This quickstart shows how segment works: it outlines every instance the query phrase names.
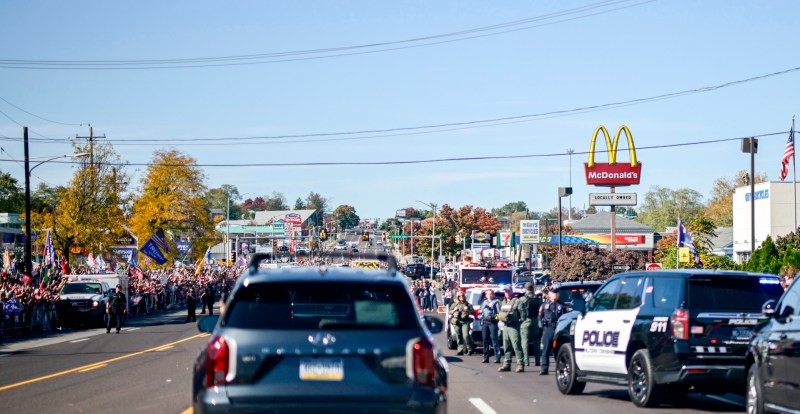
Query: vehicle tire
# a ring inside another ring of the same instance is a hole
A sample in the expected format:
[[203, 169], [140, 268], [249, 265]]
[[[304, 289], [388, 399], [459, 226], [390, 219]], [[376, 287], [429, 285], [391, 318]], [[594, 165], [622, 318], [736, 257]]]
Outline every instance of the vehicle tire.
[[765, 412], [764, 408], [763, 391], [757, 364], [753, 363], [750, 367], [748, 372], [747, 381], [746, 404], [746, 414], [764, 414]]
[[563, 394], [568, 395], [577, 395], [582, 393], [585, 389], [586, 383], [577, 380], [577, 367], [575, 361], [575, 357], [573, 347], [568, 343], [561, 346], [558, 351], [556, 357], [556, 373], [555, 377], [558, 390]]
[[655, 383], [655, 379], [649, 352], [645, 349], [639, 349], [633, 355], [628, 366], [628, 392], [632, 402], [639, 407], [654, 407], [659, 405], [663, 399], [665, 392], [665, 386]]

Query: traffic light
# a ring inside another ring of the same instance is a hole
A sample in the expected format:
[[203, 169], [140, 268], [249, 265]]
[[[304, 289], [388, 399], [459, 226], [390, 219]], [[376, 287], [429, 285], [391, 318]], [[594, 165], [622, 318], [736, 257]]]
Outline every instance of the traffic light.
[[382, 233], [382, 240], [385, 241], [386, 241], [388, 236], [387, 233], [383, 232], [385, 233]]
[[457, 243], [461, 243], [461, 236], [460, 234], [456, 234], [455, 238], [456, 242]]
[[228, 265], [231, 265], [235, 263], [236, 261], [236, 253], [235, 249], [231, 249], [229, 258]]
[[320, 241], [327, 241], [328, 237], [328, 235], [327, 230], [323, 228], [323, 229], [320, 230], [319, 237]]
[[369, 241], [369, 233], [365, 231], [362, 234], [362, 241]]

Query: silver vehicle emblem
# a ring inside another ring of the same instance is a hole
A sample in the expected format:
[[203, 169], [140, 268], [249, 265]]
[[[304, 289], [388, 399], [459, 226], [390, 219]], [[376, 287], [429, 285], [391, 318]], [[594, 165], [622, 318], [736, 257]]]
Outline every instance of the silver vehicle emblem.
[[315, 335], [309, 335], [308, 339], [311, 344], [317, 346], [329, 346], [335, 344], [336, 338], [332, 335], [328, 333], [318, 333]]

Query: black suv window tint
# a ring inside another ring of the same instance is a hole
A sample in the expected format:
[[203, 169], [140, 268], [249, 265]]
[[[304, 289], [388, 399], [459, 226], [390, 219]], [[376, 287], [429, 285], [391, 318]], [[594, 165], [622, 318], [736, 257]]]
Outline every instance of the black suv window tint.
[[[781, 315], [800, 315], [800, 283], [793, 283], [782, 299], [776, 314], [780, 316]], [[793, 309], [786, 309], [791, 308]]]
[[622, 283], [621, 289], [619, 293], [615, 308], [619, 310], [632, 309], [639, 307], [642, 302], [642, 297], [644, 281], [644, 278], [640, 277], [627, 277]]
[[594, 311], [610, 310], [614, 309], [615, 304], [622, 279], [620, 278], [608, 282], [601, 288], [597, 292], [592, 302], [591, 310]]
[[769, 277], [757, 277], [724, 275], [726, 276], [694, 276], [689, 279], [687, 301], [688, 307], [705, 310], [728, 311], [745, 311], [760, 312], [761, 306], [769, 299], [777, 299], [784, 293], [777, 278]]
[[646, 291], [648, 296], [646, 301], [650, 301], [655, 308], [675, 309], [679, 307], [683, 289], [684, 279], [676, 278], [672, 278], [652, 277], [651, 284]]
[[316, 282], [266, 283], [253, 284], [239, 289], [233, 298], [225, 317], [224, 326], [246, 329], [300, 330], [331, 329], [413, 329], [417, 326], [417, 316], [408, 294], [401, 285], [349, 282]]

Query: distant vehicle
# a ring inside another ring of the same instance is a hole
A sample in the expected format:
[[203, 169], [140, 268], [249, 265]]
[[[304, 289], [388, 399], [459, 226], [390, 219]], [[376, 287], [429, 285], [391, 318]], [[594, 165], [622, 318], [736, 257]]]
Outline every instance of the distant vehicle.
[[442, 322], [434, 317], [419, 314], [410, 294], [408, 282], [394, 269], [393, 260], [390, 270], [381, 272], [362, 269], [304, 267], [265, 272], [255, 271], [239, 279], [223, 314], [204, 317], [198, 324], [199, 331], [212, 334], [193, 364], [192, 403], [194, 413], [243, 412], [328, 412], [445, 413], [447, 409], [447, 363], [431, 335], [442, 331]]
[[347, 250], [348, 248], [347, 244], [345, 240], [341, 239], [342, 240], [338, 240], [334, 248], [336, 250]]
[[308, 247], [304, 246], [296, 246], [295, 249], [295, 253], [301, 255], [308, 255], [310, 251]]
[[459, 264], [457, 279], [460, 290], [464, 291], [471, 288], [480, 287], [485, 288], [498, 287], [502, 285], [510, 285], [513, 283], [515, 271], [513, 267], [506, 261], [484, 260], [480, 262], [465, 261]]
[[632, 403], [640, 407], [658, 406], [666, 396], [690, 392], [717, 394], [742, 391], [745, 386], [745, 360], [754, 328], [761, 323], [761, 303], [779, 298], [783, 292], [777, 276], [731, 271], [710, 271], [685, 269], [650, 272], [628, 272], [611, 276], [597, 291], [582, 310], [560, 318], [556, 330], [556, 386], [562, 394], [581, 394], [589, 381], [626, 386]]

